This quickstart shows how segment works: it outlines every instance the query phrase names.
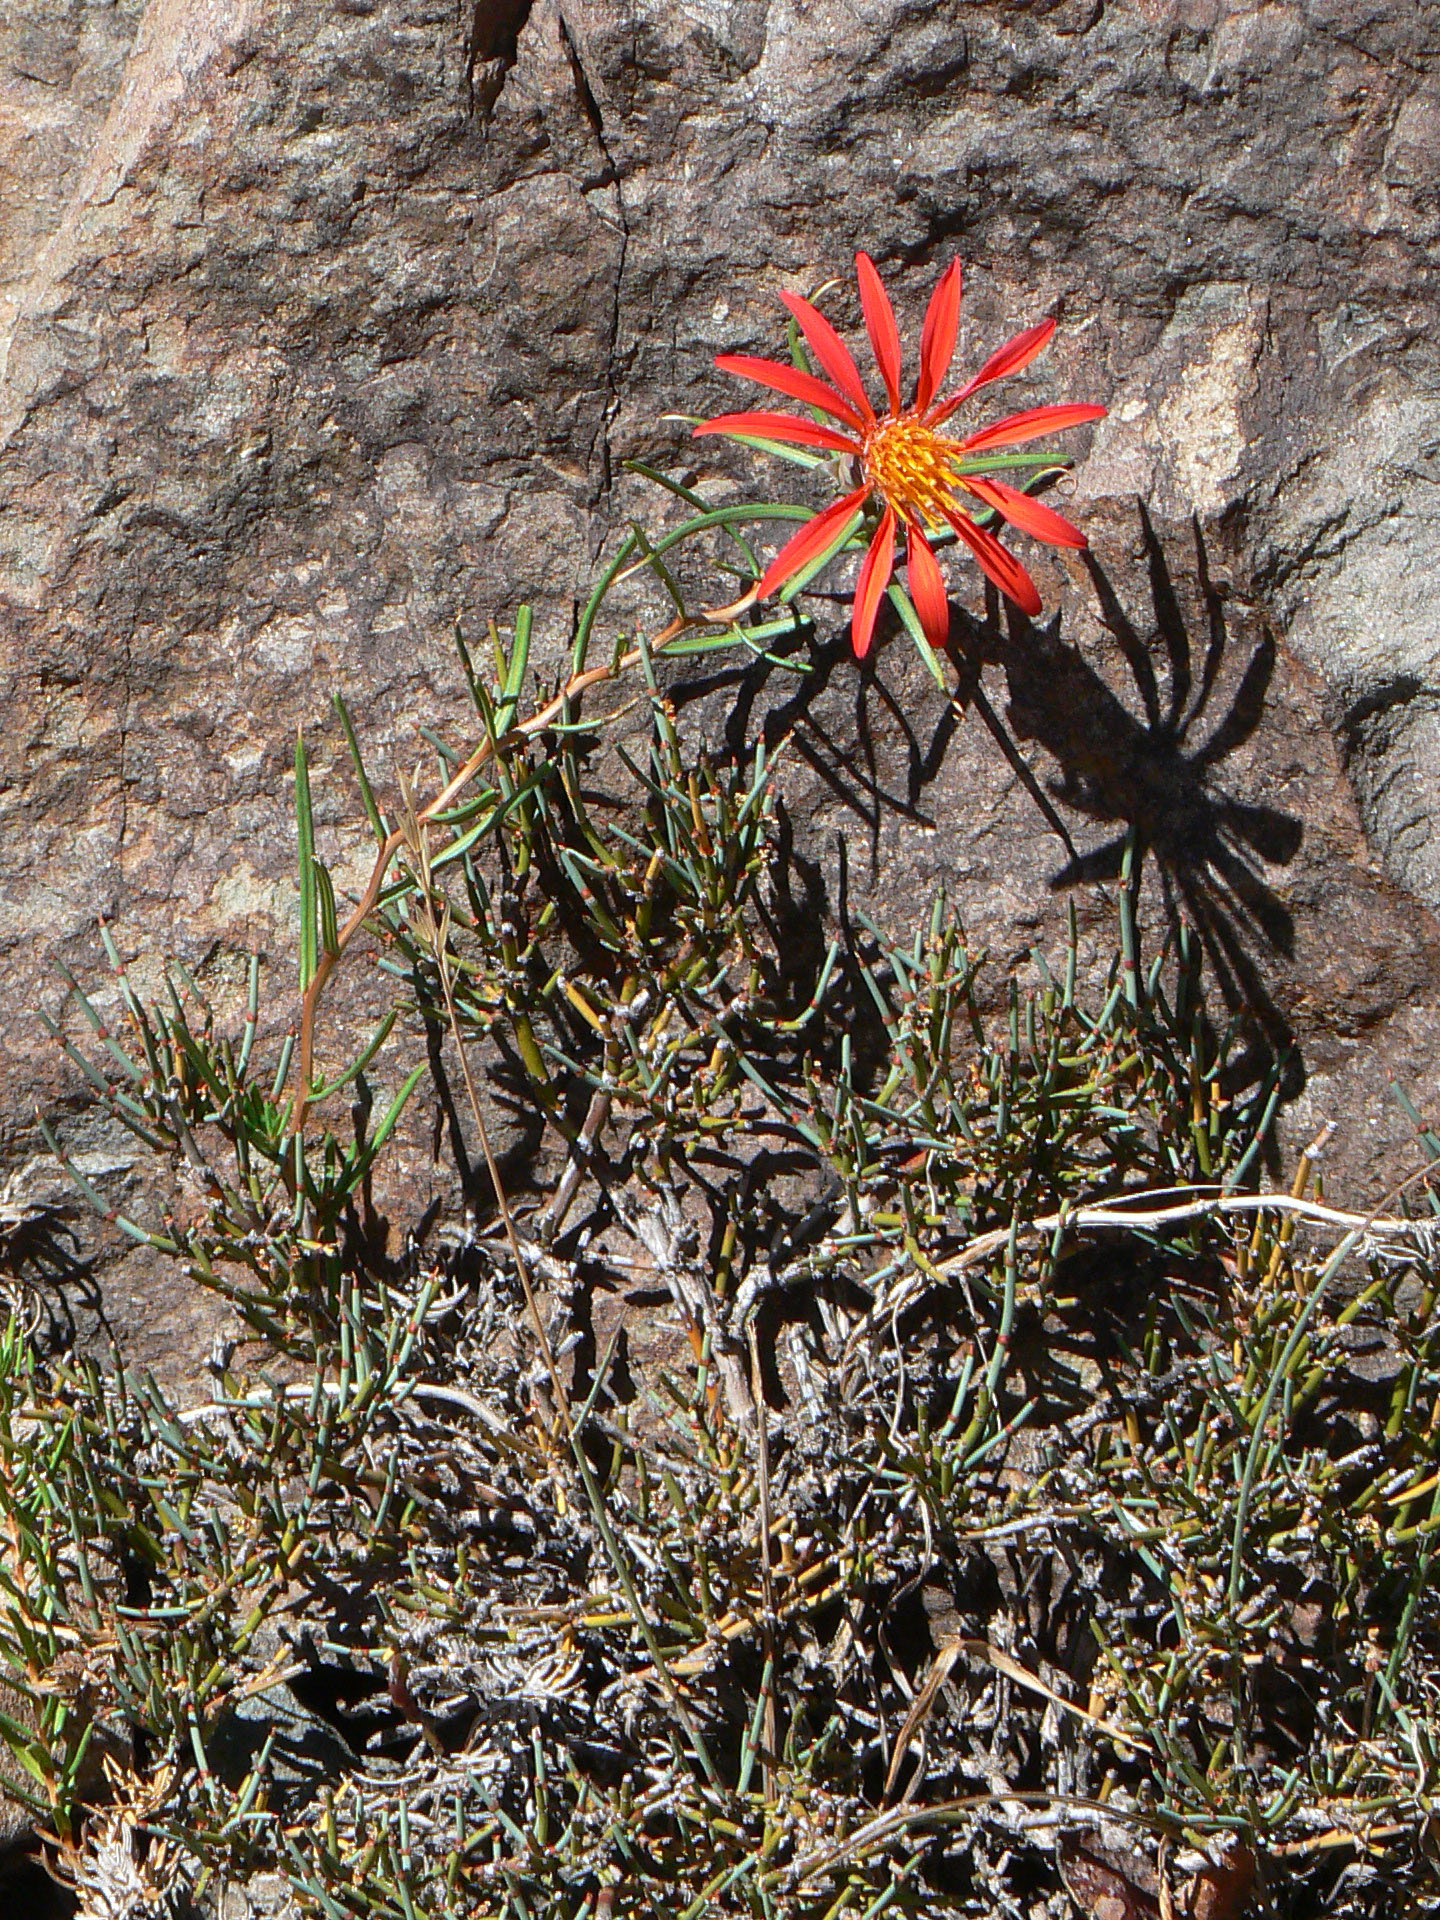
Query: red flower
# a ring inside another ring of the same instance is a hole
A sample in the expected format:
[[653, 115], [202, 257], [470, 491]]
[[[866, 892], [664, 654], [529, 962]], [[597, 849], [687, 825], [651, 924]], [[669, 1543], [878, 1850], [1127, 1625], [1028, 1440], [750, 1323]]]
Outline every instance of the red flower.
[[823, 555], [871, 502], [881, 510], [858, 577], [852, 614], [852, 642], [857, 658], [868, 652], [878, 607], [893, 575], [897, 532], [904, 529], [909, 593], [930, 645], [943, 648], [950, 627], [945, 583], [928, 536], [948, 527], [969, 547], [986, 576], [1028, 616], [1039, 614], [1041, 601], [1024, 568], [988, 529], [978, 525], [957, 496], [965, 494], [1013, 526], [1051, 544], [1083, 549], [1086, 537], [1063, 517], [985, 469], [1037, 462], [1000, 451], [1104, 416], [1104, 407], [1083, 404], [1042, 406], [1014, 414], [959, 440], [939, 429], [977, 389], [1026, 367], [1047, 345], [1056, 324], [1049, 320], [1020, 333], [993, 354], [965, 385], [947, 399], [936, 398], [950, 368], [956, 341], [961, 282], [959, 261], [948, 266], [931, 296], [922, 329], [919, 376], [911, 406], [901, 406], [901, 348], [893, 310], [871, 259], [861, 251], [856, 260], [862, 313], [888, 404], [882, 413], [873, 408], [853, 358], [829, 322], [807, 300], [782, 294], [826, 380], [787, 365], [745, 355], [718, 355], [716, 367], [796, 399], [826, 416], [833, 426], [777, 412], [721, 414], [694, 431], [762, 438], [846, 455], [858, 469], [859, 485], [809, 520], [781, 550], [759, 581], [755, 594], [761, 599], [788, 583]]

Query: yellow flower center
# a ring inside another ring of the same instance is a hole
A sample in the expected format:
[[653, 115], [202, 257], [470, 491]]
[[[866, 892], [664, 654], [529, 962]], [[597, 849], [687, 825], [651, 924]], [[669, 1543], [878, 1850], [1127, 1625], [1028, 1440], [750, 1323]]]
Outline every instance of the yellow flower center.
[[950, 465], [958, 450], [954, 442], [925, 426], [916, 414], [884, 417], [874, 425], [863, 444], [862, 459], [866, 481], [903, 517], [920, 519], [934, 529], [944, 523], [941, 505], [951, 506], [956, 477]]

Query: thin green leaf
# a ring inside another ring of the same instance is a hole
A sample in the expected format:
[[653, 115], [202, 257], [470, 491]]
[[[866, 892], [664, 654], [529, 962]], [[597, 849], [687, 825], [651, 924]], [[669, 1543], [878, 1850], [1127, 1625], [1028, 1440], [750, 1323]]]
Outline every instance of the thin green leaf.
[[388, 836], [387, 829], [365, 769], [362, 756], [352, 722], [342, 697], [337, 690], [332, 697], [332, 704], [339, 720], [350, 752], [367, 818], [379, 845], [383, 847]]
[[337, 1077], [318, 1088], [312, 1097], [316, 1103], [324, 1101], [350, 1083], [369, 1065], [393, 1029], [397, 1016], [397, 1010], [392, 1008], [383, 1016], [374, 1033], [361, 1051]]
[[919, 617], [906, 590], [898, 580], [892, 580], [888, 590], [888, 596], [929, 672], [942, 693], [948, 694], [949, 689], [941, 661], [925, 636]]

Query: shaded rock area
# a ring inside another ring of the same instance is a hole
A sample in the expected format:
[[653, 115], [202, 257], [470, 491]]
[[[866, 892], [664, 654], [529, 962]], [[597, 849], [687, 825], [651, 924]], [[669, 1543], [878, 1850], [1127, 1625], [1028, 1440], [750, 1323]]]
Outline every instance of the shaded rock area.
[[[1315, 0], [1307, 4], [741, 0], [17, 0], [0, 21], [0, 791], [0, 1164], [41, 1183], [35, 1102], [59, 1114], [89, 1166], [123, 1172], [124, 1144], [88, 1134], [82, 1092], [33, 1018], [61, 1000], [53, 958], [94, 979], [102, 914], [127, 955], [176, 952], [223, 998], [253, 945], [289, 968], [293, 857], [287, 779], [296, 727], [320, 728], [339, 689], [379, 767], [416, 758], [418, 722], [460, 720], [452, 637], [535, 601], [545, 671], [560, 661], [596, 560], [643, 498], [622, 462], [645, 455], [714, 482], [743, 469], [663, 417], [724, 402], [712, 354], [779, 346], [777, 292], [846, 275], [857, 244], [874, 253], [914, 331], [935, 272], [958, 252], [968, 275], [960, 354], [969, 362], [1045, 312], [1061, 320], [1052, 354], [1007, 398], [1104, 400], [1111, 409], [1068, 491], [1094, 542], [1094, 568], [1036, 557], [1050, 625], [1009, 627], [954, 568], [960, 702], [952, 713], [900, 637], [857, 677], [837, 619], [805, 690], [726, 681], [692, 696], [718, 746], [797, 708], [787, 796], [798, 889], [815, 921], [861, 906], [896, 924], [942, 883], [997, 957], [1055, 944], [1073, 899], [1097, 964], [1114, 939], [1103, 896], [1131, 828], [1147, 850], [1147, 927], [1183, 911], [1203, 929], [1222, 994], [1292, 1054], [1288, 1138], [1337, 1119], [1336, 1183], [1369, 1198], [1416, 1162], [1389, 1078], [1434, 1107], [1440, 1003], [1440, 681], [1436, 680], [1440, 366], [1436, 344], [1440, 13], [1407, 0]], [[116, 1312], [150, 1363], [208, 1339], [205, 1312], [138, 1269]], [[334, 726], [313, 744], [323, 836], [341, 885], [358, 883], [366, 842]], [[830, 308], [851, 329], [854, 296], [842, 286]]]

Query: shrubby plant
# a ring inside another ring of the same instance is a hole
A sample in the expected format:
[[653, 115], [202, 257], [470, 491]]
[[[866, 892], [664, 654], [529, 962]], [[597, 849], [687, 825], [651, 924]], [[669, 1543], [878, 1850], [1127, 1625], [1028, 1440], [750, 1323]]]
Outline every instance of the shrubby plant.
[[[78, 981], [56, 1039], [156, 1172], [126, 1214], [75, 1164], [72, 1177], [117, 1229], [231, 1303], [237, 1337], [214, 1357], [209, 1397], [184, 1404], [124, 1364], [44, 1352], [15, 1319], [0, 1344], [0, 1730], [59, 1874], [89, 1914], [207, 1911], [265, 1886], [300, 1912], [336, 1916], [1063, 1913], [1367, 1912], [1436, 1905], [1433, 1830], [1440, 1651], [1427, 1591], [1440, 1509], [1433, 1236], [1402, 1211], [1366, 1221], [1330, 1208], [1308, 1157], [1285, 1192], [1258, 1191], [1279, 1089], [1208, 1016], [1190, 936], [1145, 961], [1126, 868], [1109, 979], [1084, 989], [1077, 941], [987, 999], [985, 964], [941, 898], [904, 939], [859, 921], [824, 942], [796, 940], [766, 750], [721, 765], [686, 738], [668, 691], [672, 658], [739, 646], [803, 668], [804, 613], [766, 613], [755, 590], [692, 616], [685, 581], [699, 557], [755, 581], [754, 529], [810, 510], [706, 498], [663, 475], [676, 524], [628, 533], [583, 612], [562, 681], [535, 688], [525, 612], [484, 669], [461, 647], [477, 732], [385, 797], [337, 700], [376, 854], [369, 886], [342, 907], [315, 839], [308, 755], [296, 746], [299, 1015], [277, 1044], [258, 962], [242, 1009], [214, 1007], [178, 966], [157, 1002], [134, 990], [114, 948], [118, 1020]], [[442, 1234], [377, 1215], [411, 1095], [428, 1074], [448, 1115], [465, 1209]], [[325, 994], [368, 950], [390, 984], [386, 1016], [348, 1064], [326, 1067]], [[675, 617], [652, 639], [617, 637], [614, 590], [638, 572], [670, 595]], [[927, 322], [921, 408], [934, 401], [959, 282], [943, 279]], [[873, 556], [896, 503], [882, 489], [851, 505], [846, 543]], [[585, 698], [623, 680], [634, 704], [616, 727]], [[897, 358], [872, 286], [865, 303], [883, 372]]]

